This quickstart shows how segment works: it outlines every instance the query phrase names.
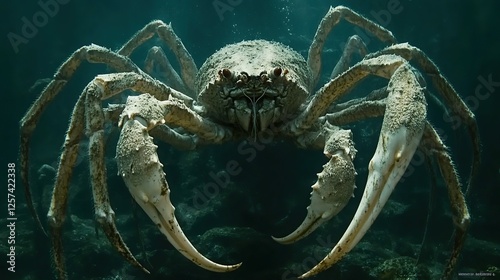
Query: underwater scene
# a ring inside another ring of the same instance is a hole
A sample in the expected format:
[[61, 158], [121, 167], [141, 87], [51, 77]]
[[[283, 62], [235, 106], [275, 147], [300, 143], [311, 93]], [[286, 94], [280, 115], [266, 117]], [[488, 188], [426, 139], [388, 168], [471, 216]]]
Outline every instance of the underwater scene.
[[2, 136], [3, 195], [0, 240], [3, 266], [1, 279], [123, 279], [248, 280], [335, 279], [500, 279], [500, 111], [500, 68], [499, 5], [493, 0], [478, 1], [382, 0], [367, 1], [287, 0], [147, 0], [143, 1], [41, 0], [37, 1], [4, 1], [0, 4], [3, 14], [1, 56], [3, 69]]

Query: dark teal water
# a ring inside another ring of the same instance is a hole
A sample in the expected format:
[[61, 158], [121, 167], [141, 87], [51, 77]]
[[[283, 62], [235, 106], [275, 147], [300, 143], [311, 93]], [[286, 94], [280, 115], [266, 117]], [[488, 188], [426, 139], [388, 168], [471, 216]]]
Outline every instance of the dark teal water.
[[[29, 90], [37, 80], [50, 78], [62, 62], [77, 48], [93, 43], [116, 50], [144, 25], [155, 18], [170, 22], [199, 67], [208, 56], [227, 44], [247, 39], [264, 39], [278, 41], [290, 46], [305, 56], [320, 20], [332, 5], [346, 5], [391, 30], [399, 42], [407, 42], [422, 49], [437, 65], [475, 114], [482, 143], [481, 168], [467, 199], [472, 219], [468, 237], [454, 274], [459, 279], [483, 279], [464, 275], [499, 270], [500, 264], [499, 188], [500, 184], [499, 114], [500, 70], [497, 6], [493, 1], [441, 1], [379, 0], [370, 2], [285, 0], [281, 1], [219, 0], [211, 1], [105, 1], [61, 0], [48, 9], [36, 2], [0, 4], [3, 20], [0, 34], [4, 34], [1, 46], [3, 100], [1, 114], [3, 122], [1, 138], [3, 173], [7, 178], [7, 163], [15, 163], [18, 167], [19, 121], [44, 86]], [[355, 162], [358, 173], [355, 197], [339, 215], [307, 238], [292, 245], [279, 245], [269, 237], [288, 234], [303, 220], [309, 200], [310, 187], [326, 161], [321, 152], [297, 149], [292, 143], [281, 141], [256, 146], [245, 142], [203, 147], [196, 151], [184, 152], [160, 143], [159, 153], [171, 188], [177, 216], [186, 234], [199, 250], [220, 263], [244, 262], [236, 272], [221, 274], [205, 271], [188, 261], [173, 248], [131, 198], [124, 184], [116, 174], [114, 151], [117, 139], [117, 131], [109, 129], [107, 149], [108, 187], [119, 230], [131, 250], [152, 273], [148, 276], [128, 264], [109, 244], [102, 232], [96, 234], [88, 169], [88, 158], [82, 149], [71, 185], [68, 217], [63, 229], [67, 269], [70, 279], [222, 279], [292, 279], [318, 262], [335, 244], [347, 227], [359, 203], [366, 181], [368, 163], [376, 146], [381, 118], [350, 126], [359, 152]], [[386, 208], [357, 247], [340, 262], [314, 279], [399, 279], [397, 274], [382, 278], [381, 265], [402, 260], [410, 266], [417, 264], [436, 280], [451, 253], [453, 225], [446, 188], [439, 175], [433, 190], [431, 172], [415, 158], [415, 172], [399, 183]], [[64, 89], [47, 109], [38, 124], [31, 143], [31, 178], [33, 195], [37, 210], [46, 228], [45, 216], [49, 207], [52, 173], [38, 171], [42, 165], [56, 166], [71, 111], [79, 94], [95, 75], [110, 72], [107, 67], [84, 62]], [[0, 274], [10, 279], [54, 279], [49, 240], [38, 230], [26, 207], [23, 188], [17, 166], [16, 188], [15, 273], [8, 271], [5, 264]], [[450, 150], [463, 184], [468, 179], [472, 147], [465, 127], [455, 123], [438, 106], [429, 105], [429, 121], [438, 128]], [[323, 57], [323, 77], [328, 75], [341, 53], [341, 46], [348, 36], [358, 33], [365, 41], [370, 52], [385, 47], [371, 35], [342, 22], [329, 36]], [[242, 171], [214, 190], [206, 185], [215, 180], [213, 174], [221, 175], [229, 161], [237, 161]], [[4, 265], [9, 258], [7, 206], [3, 203], [0, 247]], [[155, 45], [165, 46], [155, 37], [130, 57], [141, 67], [148, 49]], [[382, 80], [369, 78], [351, 95], [358, 96], [383, 85]], [[422, 273], [410, 279], [426, 279]], [[327, 81], [322, 77], [318, 88]], [[168, 53], [176, 68], [175, 59]], [[384, 275], [391, 275], [387, 268]]]

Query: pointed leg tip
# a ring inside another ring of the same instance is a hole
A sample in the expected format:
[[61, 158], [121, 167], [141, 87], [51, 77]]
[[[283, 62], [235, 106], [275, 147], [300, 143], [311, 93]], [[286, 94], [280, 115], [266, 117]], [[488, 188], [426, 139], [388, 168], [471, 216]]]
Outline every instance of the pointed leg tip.
[[229, 265], [228, 268], [228, 270], [226, 271], [230, 272], [228, 271], [233, 271], [239, 268], [242, 264], [242, 262], [240, 262], [240, 263], [232, 265]]
[[307, 272], [297, 277], [297, 279], [306, 279], [310, 277], [311, 276], [312, 276], [310, 273], [310, 271]]
[[271, 236], [273, 240], [281, 244], [285, 245], [293, 243], [299, 239], [292, 238], [291, 240], [291, 238], [287, 238], [287, 236], [279, 238], [280, 237], [277, 237]]
[[217, 265], [216, 269], [210, 269], [211, 271], [218, 272], [230, 272], [235, 270], [239, 268], [242, 264], [242, 262], [232, 265], [223, 265], [217, 264]]
[[333, 263], [332, 264], [328, 264], [324, 263], [324, 260], [322, 261], [308, 271], [297, 277], [299, 279], [306, 279], [318, 274], [329, 268]]
[[282, 239], [284, 238], [282, 238], [271, 236], [274, 241], [279, 243], [282, 244], [287, 244], [287, 242]]
[[149, 275], [152, 273], [147, 269], [143, 267], [142, 266], [142, 271]]
[[49, 237], [48, 233], [47, 232], [41, 223], [39, 223], [39, 228], [45, 236], [45, 237]]

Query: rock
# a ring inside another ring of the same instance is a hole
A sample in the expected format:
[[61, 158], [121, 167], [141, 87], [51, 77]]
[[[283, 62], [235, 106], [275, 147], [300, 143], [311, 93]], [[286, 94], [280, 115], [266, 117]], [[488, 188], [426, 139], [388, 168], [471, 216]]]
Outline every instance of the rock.
[[418, 280], [423, 280], [430, 279], [430, 272], [427, 267], [421, 264], [417, 264], [415, 259], [408, 257], [399, 257], [391, 259], [385, 261], [374, 269], [372, 270], [370, 274], [380, 280], [409, 280], [413, 279]]

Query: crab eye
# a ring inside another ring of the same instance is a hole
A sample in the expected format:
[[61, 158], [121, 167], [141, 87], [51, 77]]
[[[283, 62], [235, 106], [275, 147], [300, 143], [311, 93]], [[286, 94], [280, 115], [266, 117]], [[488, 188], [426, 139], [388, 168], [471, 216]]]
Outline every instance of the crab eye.
[[247, 83], [248, 79], [248, 73], [244, 72], [240, 72], [242, 73], [238, 76], [238, 81], [240, 81], [244, 83]]
[[225, 67], [222, 71], [223, 76], [228, 79], [231, 78], [232, 74], [230, 70], [226, 68]]
[[263, 73], [263, 75], [261, 72], [260, 78], [262, 82], [264, 82], [268, 81], [269, 77], [268, 77], [267, 73]]
[[277, 68], [274, 68], [273, 72], [274, 76], [279, 77], [281, 74], [282, 73], [282, 69], [279, 67], [275, 67]]

